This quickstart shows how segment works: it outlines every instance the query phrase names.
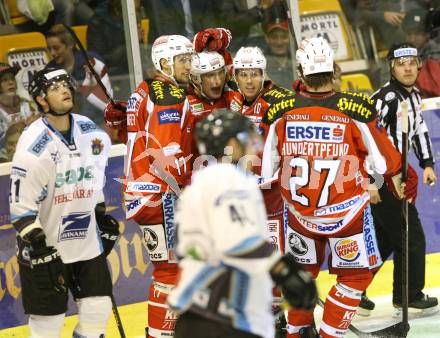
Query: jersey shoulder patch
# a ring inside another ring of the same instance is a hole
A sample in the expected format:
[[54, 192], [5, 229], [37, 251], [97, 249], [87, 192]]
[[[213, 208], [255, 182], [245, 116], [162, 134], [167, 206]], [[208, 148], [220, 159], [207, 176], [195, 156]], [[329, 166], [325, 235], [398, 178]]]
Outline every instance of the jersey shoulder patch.
[[99, 128], [93, 121], [89, 120], [77, 120], [76, 123], [80, 130], [81, 134], [87, 134], [99, 130]]
[[375, 103], [374, 99], [370, 98], [366, 95], [362, 93], [356, 93], [344, 92], [338, 93], [339, 97], [337, 103], [337, 107], [339, 111], [347, 115], [353, 119], [358, 121], [367, 123], [368, 122], [373, 121], [377, 114], [377, 111], [375, 107]]
[[29, 152], [38, 157], [43, 153], [49, 143], [53, 141], [52, 135], [51, 137], [48, 127], [47, 129], [46, 127], [36, 138], [27, 149], [28, 151]]
[[276, 120], [290, 110], [294, 109], [295, 105], [295, 93], [289, 90], [282, 87], [278, 87], [274, 86], [262, 95], [263, 99], [271, 105], [263, 117], [262, 122], [268, 125], [272, 124]]
[[148, 80], [147, 82], [149, 89], [149, 93], [151, 101], [155, 104], [167, 106], [165, 105], [172, 105], [181, 103], [185, 101], [186, 95], [184, 89], [179, 88], [172, 84], [157, 80]]

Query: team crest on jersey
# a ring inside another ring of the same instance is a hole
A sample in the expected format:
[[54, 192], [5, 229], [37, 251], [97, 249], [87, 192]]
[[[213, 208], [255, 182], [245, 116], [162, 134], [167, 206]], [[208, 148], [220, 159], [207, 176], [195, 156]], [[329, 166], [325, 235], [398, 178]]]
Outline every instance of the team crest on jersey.
[[356, 240], [348, 238], [349, 239], [342, 239], [336, 242], [336, 243], [334, 247], [336, 253], [341, 260], [348, 262], [352, 262], [356, 260], [360, 255], [360, 251], [359, 244]]
[[62, 230], [59, 235], [59, 241], [73, 240], [78, 239], [82, 239], [86, 237], [88, 232], [89, 224], [90, 224], [91, 216], [90, 212], [80, 212], [76, 213], [72, 213], [66, 216], [62, 216]]
[[104, 147], [104, 144], [103, 144], [101, 139], [97, 138], [96, 138], [92, 140], [92, 146], [91, 144], [92, 150], [92, 154], [95, 155], [99, 155], [102, 151]]

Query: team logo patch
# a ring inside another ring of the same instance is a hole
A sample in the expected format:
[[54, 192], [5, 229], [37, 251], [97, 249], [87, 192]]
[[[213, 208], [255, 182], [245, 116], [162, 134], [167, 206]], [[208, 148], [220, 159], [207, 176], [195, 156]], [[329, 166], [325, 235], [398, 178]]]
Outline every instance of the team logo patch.
[[180, 115], [178, 110], [173, 108], [169, 108], [171, 109], [166, 109], [158, 112], [158, 116], [159, 124], [179, 123], [180, 123]]
[[294, 254], [302, 256], [305, 255], [308, 251], [308, 247], [306, 243], [300, 236], [293, 232], [291, 232], [288, 237], [289, 246]]
[[95, 131], [97, 128], [96, 124], [90, 121], [90, 122], [81, 121], [77, 121], [77, 124], [82, 134], [86, 134]]
[[144, 232], [143, 234], [145, 243], [146, 243], [148, 250], [153, 251], [157, 248], [158, 244], [159, 243], [157, 234], [152, 230], [146, 227], [143, 228]]
[[45, 129], [30, 146], [27, 151], [29, 151], [35, 155], [39, 156], [43, 151], [46, 147], [48, 143], [52, 141], [52, 138], [50, 134], [49, 135], [49, 130]]
[[59, 235], [59, 241], [82, 239], [87, 236], [89, 226], [91, 218], [90, 212], [81, 212], [77, 213], [73, 213], [62, 217], [62, 227], [63, 229]]
[[230, 109], [234, 111], [240, 111], [241, 109], [241, 107], [239, 103], [238, 104], [235, 100], [232, 100], [231, 104], [230, 102]]
[[197, 112], [203, 111], [204, 109], [204, 107], [202, 103], [197, 103], [192, 105], [191, 104], [191, 108], [194, 113]]
[[388, 92], [385, 96], [385, 101], [390, 101], [396, 97], [396, 94], [393, 92]]
[[342, 239], [338, 241], [337, 241], [334, 247], [336, 253], [341, 260], [348, 262], [352, 262], [359, 258], [360, 254], [360, 250], [359, 245], [357, 241], [352, 239]]
[[92, 147], [91, 145], [92, 150], [92, 154], [95, 155], [99, 155], [102, 151], [104, 147], [104, 144], [103, 144], [101, 139], [97, 138], [96, 137], [93, 141], [92, 139]]

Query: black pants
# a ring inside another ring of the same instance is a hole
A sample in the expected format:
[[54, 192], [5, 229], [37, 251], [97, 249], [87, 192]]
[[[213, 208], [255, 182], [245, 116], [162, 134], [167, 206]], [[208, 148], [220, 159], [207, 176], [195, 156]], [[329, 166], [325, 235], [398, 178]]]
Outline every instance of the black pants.
[[261, 337], [242, 331], [237, 330], [228, 325], [204, 318], [196, 314], [190, 312], [186, 312], [179, 316], [176, 324], [174, 338], [261, 338]]
[[[112, 283], [110, 274], [104, 253], [92, 259], [66, 264], [66, 285], [71, 292], [75, 300], [88, 297], [103, 296], [111, 296], [112, 292]], [[19, 272], [23, 295], [22, 296], [23, 306], [26, 314], [43, 315], [47, 316], [65, 313], [67, 309], [68, 296], [67, 292], [60, 294], [51, 289], [39, 289], [34, 285], [31, 268], [23, 264], [19, 264]]]
[[[402, 210], [402, 201], [396, 199], [384, 184], [380, 191], [382, 202], [372, 206], [372, 213], [377, 231], [377, 238], [380, 252], [384, 261], [394, 252], [393, 296], [393, 303], [401, 304], [402, 293], [402, 228], [404, 221]], [[426, 245], [424, 232], [415, 205], [409, 204], [408, 208], [409, 234], [408, 232], [409, 250], [409, 263], [408, 267], [409, 281], [409, 302], [410, 302], [420, 297], [425, 284], [425, 255]]]

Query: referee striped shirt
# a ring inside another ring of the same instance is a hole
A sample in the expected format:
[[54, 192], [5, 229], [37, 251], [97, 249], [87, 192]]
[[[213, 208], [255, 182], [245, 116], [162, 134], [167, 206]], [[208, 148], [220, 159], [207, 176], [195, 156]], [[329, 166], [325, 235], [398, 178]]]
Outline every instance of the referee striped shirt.
[[376, 100], [376, 108], [379, 112], [380, 116], [380, 121], [386, 129], [390, 139], [398, 150], [402, 153], [402, 121], [401, 117], [402, 113], [401, 103], [406, 99], [408, 103], [409, 146], [413, 148], [422, 168], [429, 167], [433, 167], [434, 161], [431, 141], [428, 133], [428, 129], [422, 115], [422, 102], [419, 90], [415, 86], [410, 93], [400, 84], [396, 80], [391, 80], [377, 91], [373, 94], [372, 98]]

